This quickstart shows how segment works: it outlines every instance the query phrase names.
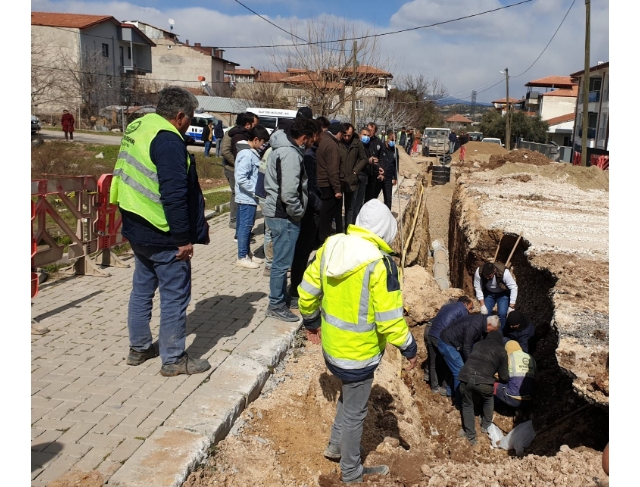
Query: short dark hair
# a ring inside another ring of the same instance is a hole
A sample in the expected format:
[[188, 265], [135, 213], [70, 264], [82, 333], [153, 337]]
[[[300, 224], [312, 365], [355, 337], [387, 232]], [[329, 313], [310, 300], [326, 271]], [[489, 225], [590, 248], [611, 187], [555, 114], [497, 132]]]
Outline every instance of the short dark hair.
[[493, 274], [495, 270], [495, 268], [494, 264], [489, 262], [485, 262], [482, 268], [482, 272], [483, 276], [487, 276]]
[[270, 137], [268, 130], [262, 125], [257, 125], [249, 130], [248, 134], [249, 140], [260, 139], [258, 140], [268, 141]]
[[395, 133], [393, 129], [389, 129], [386, 131], [386, 135], [388, 136], [390, 135], [394, 135]]
[[458, 302], [460, 302], [466, 305], [472, 304], [472, 300], [466, 296], [461, 296], [458, 298]]
[[256, 118], [259, 122], [259, 117], [253, 113], [251, 112], [245, 112], [243, 116], [242, 122], [242, 126], [249, 124], [252, 124]]
[[324, 129], [328, 128], [330, 124], [330, 122], [327, 118], [323, 116], [319, 116], [316, 120], [321, 124], [321, 128]]
[[236, 126], [240, 126], [244, 125], [242, 123], [244, 117], [244, 113], [239, 113], [241, 114], [237, 114], [236, 118], [235, 123]]
[[321, 133], [325, 127], [319, 117], [318, 119], [314, 119], [313, 122], [315, 123], [317, 130], [316, 134], [317, 133]]
[[376, 123], [374, 122], [370, 122], [366, 125], [369, 126], [371, 126], [375, 129], [373, 130], [377, 130], [378, 127]]
[[316, 123], [312, 120], [307, 119], [302, 117], [297, 117], [294, 121], [289, 130], [289, 134], [293, 139], [297, 139], [302, 136], [312, 137], [316, 135], [317, 131]]
[[343, 123], [345, 130], [349, 130], [351, 128], [355, 133], [355, 128], [351, 123], [345, 122], [347, 123]]

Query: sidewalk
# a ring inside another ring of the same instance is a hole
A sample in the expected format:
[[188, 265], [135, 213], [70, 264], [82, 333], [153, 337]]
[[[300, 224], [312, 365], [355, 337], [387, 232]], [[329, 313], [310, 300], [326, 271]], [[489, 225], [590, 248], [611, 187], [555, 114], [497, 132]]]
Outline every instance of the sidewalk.
[[[31, 380], [32, 486], [44, 486], [72, 470], [99, 471], [110, 486], [179, 486], [194, 463], [203, 457], [211, 443], [224, 437], [243, 408], [258, 395], [272, 368], [285, 354], [299, 325], [265, 319], [269, 278], [262, 275], [263, 268], [252, 270], [235, 267], [237, 249], [226, 213], [210, 221], [211, 244], [196, 247], [192, 265], [192, 296], [187, 319], [187, 351], [191, 356], [208, 358], [213, 368], [204, 374], [166, 378], [159, 375], [160, 357], [133, 368], [124, 364], [128, 353], [127, 308], [133, 270], [133, 258], [126, 260], [131, 268], [110, 268], [111, 277], [72, 277], [43, 285], [38, 296], [32, 300], [32, 317], [51, 330], [46, 336], [32, 335], [31, 357], [32, 369]], [[159, 302], [156, 294], [151, 325], [156, 338], [159, 324]], [[256, 250], [262, 243], [262, 219], [256, 222]]]

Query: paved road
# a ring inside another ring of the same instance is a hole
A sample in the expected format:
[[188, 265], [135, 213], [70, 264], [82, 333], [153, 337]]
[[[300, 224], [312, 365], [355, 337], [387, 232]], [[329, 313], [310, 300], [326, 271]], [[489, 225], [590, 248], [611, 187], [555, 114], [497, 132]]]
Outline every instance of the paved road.
[[[80, 133], [74, 132], [74, 141], [90, 144], [117, 145], [120, 145], [121, 141], [121, 136], [115, 135], [104, 135], [97, 132], [94, 134]], [[60, 131], [42, 130], [41, 129], [40, 134], [43, 140], [64, 140], [64, 133]], [[195, 145], [189, 146], [189, 150], [193, 152], [204, 152], [204, 147], [201, 143]], [[215, 156], [215, 148], [213, 152]]]

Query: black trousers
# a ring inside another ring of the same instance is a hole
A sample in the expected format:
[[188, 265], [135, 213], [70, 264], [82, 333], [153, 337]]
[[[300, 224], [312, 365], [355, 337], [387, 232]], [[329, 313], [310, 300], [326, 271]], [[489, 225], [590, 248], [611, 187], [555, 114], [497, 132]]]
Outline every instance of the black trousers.
[[298, 297], [298, 287], [302, 281], [304, 273], [307, 267], [310, 254], [316, 248], [318, 225], [319, 218], [312, 209], [308, 207], [301, 221], [300, 232], [296, 243], [293, 260], [291, 268], [289, 295], [293, 297]]
[[[355, 224], [354, 209], [355, 197], [356, 193], [354, 192], [343, 191], [343, 196], [341, 201], [344, 208], [344, 230], [345, 232], [349, 224]], [[340, 217], [342, 213], [340, 210]]]
[[321, 243], [324, 244], [324, 241], [332, 234], [332, 222], [335, 218], [336, 224], [336, 233], [343, 233], [342, 206], [342, 200], [335, 197], [333, 189], [330, 187], [323, 188], [321, 190], [322, 207], [320, 215], [319, 230], [319, 238]]
[[481, 383], [477, 383], [476, 377], [472, 376], [468, 382], [460, 382], [460, 391], [462, 398], [462, 419], [464, 432], [470, 441], [476, 438], [474, 403], [475, 398], [482, 401], [482, 417], [481, 426], [484, 430], [491, 425], [493, 416], [494, 405], [493, 384]]
[[392, 184], [392, 180], [388, 179], [384, 179], [384, 181], [376, 181], [376, 186], [374, 198], [378, 197], [381, 191], [383, 192], [384, 203], [391, 211], [392, 197], [392, 190], [393, 186]]
[[442, 384], [445, 388], [447, 383], [452, 385], [452, 378], [449, 377], [451, 374], [442, 355], [438, 349], [438, 338], [425, 334], [424, 340], [428, 353], [429, 382], [432, 389], [438, 388]]

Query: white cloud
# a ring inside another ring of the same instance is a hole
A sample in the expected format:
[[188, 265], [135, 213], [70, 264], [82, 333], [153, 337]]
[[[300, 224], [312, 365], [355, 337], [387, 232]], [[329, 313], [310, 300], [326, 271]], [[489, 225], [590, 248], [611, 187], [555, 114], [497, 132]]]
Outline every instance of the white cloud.
[[[531, 3], [439, 27], [380, 37], [379, 42], [384, 52], [392, 61], [390, 68], [396, 79], [403, 74], [422, 74], [439, 77], [448, 87], [450, 94], [461, 97], [470, 96], [472, 89], [490, 85], [501, 79], [500, 70], [508, 67], [512, 77], [525, 70], [540, 53], [559, 24], [570, 4], [570, 0], [537, 0]], [[217, 46], [237, 46], [290, 42], [287, 35], [252, 14], [231, 16], [201, 7], [178, 8], [161, 11], [154, 8], [139, 7], [126, 2], [86, 3], [72, 0], [54, 3], [48, 0], [32, 0], [32, 10], [109, 14], [120, 20], [138, 20], [168, 29], [167, 19], [172, 18], [176, 21], [174, 30], [182, 40]], [[566, 75], [584, 68], [584, 3], [577, 0], [575, 5], [552, 43], [536, 65], [522, 77], [513, 79], [510, 85], [510, 96], [522, 96], [525, 92], [524, 84], [530, 80], [551, 75]], [[498, 0], [451, 0], [445, 4], [433, 0], [414, 0], [404, 4], [390, 18], [390, 25], [382, 29], [362, 21], [349, 22], [360, 28], [378, 32], [401, 29], [428, 24], [498, 7]], [[591, 64], [609, 60], [609, 9], [607, 0], [592, 0], [591, 25]], [[252, 66], [263, 69], [271, 69], [269, 51], [262, 49], [227, 49], [225, 57], [246, 67]], [[478, 100], [488, 101], [504, 96], [504, 83], [478, 95]], [[291, 22], [301, 22], [297, 18], [277, 17], [269, 20], [288, 30]]]

